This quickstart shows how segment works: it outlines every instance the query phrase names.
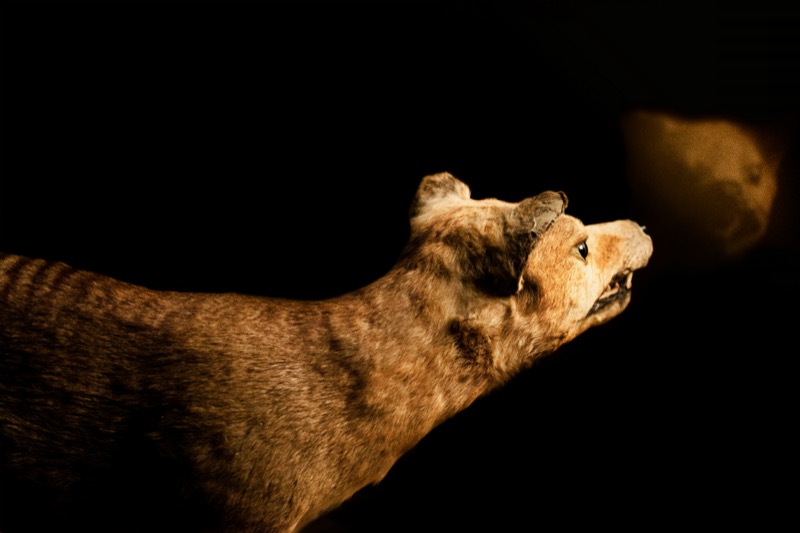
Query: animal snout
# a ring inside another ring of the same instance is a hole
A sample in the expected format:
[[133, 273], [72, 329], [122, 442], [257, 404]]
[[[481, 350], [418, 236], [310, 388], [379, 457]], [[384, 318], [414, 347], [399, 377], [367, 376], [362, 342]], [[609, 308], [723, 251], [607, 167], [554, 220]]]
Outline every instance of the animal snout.
[[649, 237], [649, 233], [646, 226], [637, 222], [633, 220], [627, 220], [626, 222], [630, 224], [630, 229], [637, 237], [639, 233], [643, 233], [645, 235]]

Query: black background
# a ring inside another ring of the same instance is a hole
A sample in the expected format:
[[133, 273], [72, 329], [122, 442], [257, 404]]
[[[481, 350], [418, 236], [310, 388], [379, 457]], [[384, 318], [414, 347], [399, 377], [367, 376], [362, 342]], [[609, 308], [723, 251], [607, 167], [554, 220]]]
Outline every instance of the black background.
[[[517, 201], [547, 189], [565, 190], [571, 200], [568, 212], [590, 223], [637, 216], [624, 176], [625, 150], [618, 122], [621, 113], [641, 106], [728, 118], [768, 127], [796, 123], [800, 74], [799, 10], [775, 3], [672, 3], [659, 7], [637, 2], [417, 3], [2, 3], [2, 174], [0, 178], [0, 250], [54, 259], [157, 289], [228, 291], [297, 298], [325, 298], [363, 286], [389, 270], [408, 236], [407, 207], [421, 177], [448, 170], [469, 184], [474, 196]], [[589, 332], [439, 428], [402, 459], [379, 486], [366, 489], [319, 525], [319, 531], [512, 531], [577, 525], [635, 527], [766, 523], [786, 518], [794, 483], [796, 410], [795, 329], [798, 323], [797, 138], [793, 136], [781, 176], [780, 223], [761, 246], [742, 260], [713, 268], [673, 269], [658, 260], [658, 234], [652, 266], [635, 277], [632, 306], [613, 322]]]

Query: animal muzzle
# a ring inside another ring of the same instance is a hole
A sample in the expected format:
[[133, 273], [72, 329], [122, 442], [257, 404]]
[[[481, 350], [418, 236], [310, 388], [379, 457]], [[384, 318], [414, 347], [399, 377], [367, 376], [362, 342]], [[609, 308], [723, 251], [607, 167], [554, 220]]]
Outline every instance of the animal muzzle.
[[594, 314], [614, 303], [623, 301], [629, 297], [632, 286], [632, 281], [633, 273], [630, 269], [617, 274], [613, 277], [611, 282], [606, 288], [598, 299], [594, 303], [587, 316]]

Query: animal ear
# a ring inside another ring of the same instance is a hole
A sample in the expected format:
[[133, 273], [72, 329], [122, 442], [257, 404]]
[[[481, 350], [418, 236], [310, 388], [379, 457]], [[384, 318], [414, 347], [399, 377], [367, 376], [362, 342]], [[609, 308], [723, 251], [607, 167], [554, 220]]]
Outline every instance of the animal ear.
[[490, 254], [486, 254], [486, 258], [501, 269], [494, 271], [493, 288], [495, 293], [513, 294], [517, 292], [520, 286], [520, 281], [530, 253], [538, 240], [553, 224], [564, 211], [568, 202], [566, 195], [562, 192], [546, 191], [536, 196], [524, 200], [517, 205], [511, 213], [506, 232], [506, 243], [505, 260], [499, 261]]
[[521, 280], [530, 252], [543, 233], [547, 231], [564, 211], [567, 205], [567, 196], [562, 192], [546, 191], [536, 196], [523, 200], [510, 212], [506, 221], [503, 246], [488, 246], [482, 249], [472, 257], [475, 283], [485, 292], [498, 296], [509, 296], [518, 292], [521, 285]]
[[517, 205], [513, 211], [510, 223], [512, 232], [533, 234], [536, 239], [549, 229], [558, 217], [563, 214], [568, 204], [567, 196], [564, 192], [545, 191], [538, 195], [524, 200]]
[[454, 199], [469, 199], [471, 194], [468, 186], [449, 173], [445, 172], [426, 176], [422, 179], [410, 208], [410, 217], [413, 218], [422, 214], [433, 206], [442, 202]]

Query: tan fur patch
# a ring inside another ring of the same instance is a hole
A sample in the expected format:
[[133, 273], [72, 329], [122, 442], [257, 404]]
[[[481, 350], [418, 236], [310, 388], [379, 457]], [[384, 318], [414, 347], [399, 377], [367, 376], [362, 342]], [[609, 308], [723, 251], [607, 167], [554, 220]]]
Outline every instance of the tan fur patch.
[[[293, 532], [365, 486], [381, 480], [398, 458], [439, 424], [585, 330], [619, 315], [629, 303], [631, 273], [647, 265], [653, 242], [636, 223], [624, 220], [588, 226], [563, 213], [568, 200], [562, 192], [545, 192], [518, 203], [471, 199], [467, 185], [445, 173], [424, 178], [411, 205], [411, 237], [396, 266], [380, 279], [352, 293], [321, 301], [291, 301], [239, 295], [161, 292], [38, 259], [0, 254], [0, 474], [7, 487], [32, 486], [59, 495], [51, 501], [79, 517], [90, 517], [82, 491], [93, 482], [110, 494], [131, 486], [191, 487], [192, 501], [221, 524], [222, 531]], [[178, 489], [169, 495], [177, 502], [186, 494]], [[149, 465], [145, 468], [120, 468], [127, 464]]]

